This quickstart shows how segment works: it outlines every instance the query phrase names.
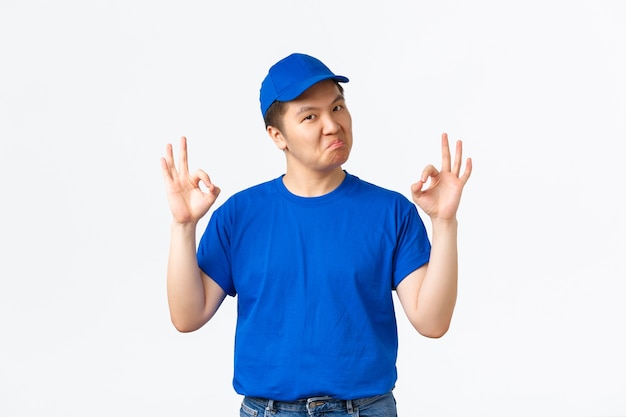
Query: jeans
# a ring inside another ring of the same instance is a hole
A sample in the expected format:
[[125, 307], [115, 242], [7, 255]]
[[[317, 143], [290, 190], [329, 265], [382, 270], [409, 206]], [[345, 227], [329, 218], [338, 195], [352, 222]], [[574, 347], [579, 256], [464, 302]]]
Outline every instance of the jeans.
[[314, 397], [293, 402], [285, 402], [248, 397], [244, 397], [240, 410], [240, 417], [338, 417], [342, 416], [355, 417], [397, 417], [396, 401], [391, 391], [383, 395], [353, 400], [338, 400], [328, 397]]

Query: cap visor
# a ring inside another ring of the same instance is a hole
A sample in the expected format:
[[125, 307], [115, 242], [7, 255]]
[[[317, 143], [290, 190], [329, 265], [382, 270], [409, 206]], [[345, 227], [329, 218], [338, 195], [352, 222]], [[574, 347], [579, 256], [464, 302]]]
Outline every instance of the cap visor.
[[281, 92], [276, 98], [276, 100], [281, 101], [290, 101], [295, 99], [301, 95], [302, 93], [315, 84], [323, 80], [332, 79], [336, 81], [345, 83], [350, 82], [348, 78], [344, 76], [335, 76], [323, 75], [309, 78]]

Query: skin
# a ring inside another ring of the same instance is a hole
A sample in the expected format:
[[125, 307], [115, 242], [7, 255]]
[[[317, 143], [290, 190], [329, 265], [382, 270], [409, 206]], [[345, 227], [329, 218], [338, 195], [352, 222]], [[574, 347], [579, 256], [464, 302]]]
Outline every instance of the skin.
[[286, 171], [283, 181], [286, 187], [294, 194], [307, 197], [323, 195], [337, 187], [343, 180], [345, 176], [342, 166], [348, 159], [352, 146], [352, 120], [344, 99], [333, 81], [324, 81], [314, 85], [296, 99], [288, 103], [282, 122], [282, 130], [268, 125], [267, 132], [278, 148], [284, 152], [286, 159]]
[[[412, 272], [398, 285], [396, 292], [407, 317], [416, 330], [424, 336], [435, 338], [443, 336], [449, 329], [457, 297], [458, 268], [456, 215], [464, 187], [472, 171], [471, 159], [467, 158], [462, 175], [462, 141], [456, 141], [455, 156], [451, 155], [447, 134], [441, 136], [442, 156], [441, 168], [430, 165], [423, 169], [420, 179], [411, 186], [412, 200], [431, 218], [432, 228], [431, 255], [429, 263]], [[174, 162], [172, 146], [168, 144], [161, 163], [169, 204], [173, 215], [167, 277], [167, 290], [171, 321], [180, 332], [196, 331], [212, 318], [224, 299], [226, 294], [214, 281], [199, 269], [196, 258], [196, 225], [218, 198], [220, 189], [212, 183], [207, 173], [199, 169], [190, 175], [187, 163], [187, 138], [182, 137], [180, 143], [178, 170]], [[283, 178], [285, 186], [294, 194], [307, 197], [319, 196], [334, 190], [346, 176], [341, 166], [348, 160], [352, 145], [352, 120], [344, 99], [333, 81], [324, 81], [314, 85], [296, 99], [288, 103], [282, 122], [282, 129], [268, 125], [267, 134], [286, 157], [286, 172]], [[206, 190], [199, 188], [202, 183]]]
[[[470, 176], [472, 168], [471, 158], [466, 160], [464, 173], [460, 175], [462, 160], [462, 142], [457, 140], [454, 162], [452, 162], [447, 133], [443, 133], [441, 138], [442, 150], [442, 163], [441, 170], [437, 170], [433, 165], [429, 165], [424, 169], [420, 180], [411, 186], [412, 200], [431, 218], [432, 228], [432, 245], [429, 263], [410, 274], [398, 285], [396, 292], [407, 317], [415, 329], [424, 336], [435, 338], [443, 336], [449, 329], [457, 297], [458, 268], [457, 235], [458, 225], [456, 215], [463, 189]], [[426, 190], [424, 186], [430, 179], [430, 185]]]
[[[168, 144], [166, 148], [166, 156], [160, 160], [172, 217], [170, 246], [167, 271], [167, 293], [171, 320], [176, 329], [182, 332], [191, 332], [201, 327], [212, 318], [226, 296], [223, 290], [198, 267], [196, 256], [196, 224], [207, 212], [217, 199], [220, 189], [212, 183], [207, 173], [200, 169], [191, 175], [188, 169], [187, 144], [186, 137], [180, 139], [179, 162], [179, 171], [174, 164], [172, 145]], [[201, 183], [206, 187], [206, 192], [199, 187]]]

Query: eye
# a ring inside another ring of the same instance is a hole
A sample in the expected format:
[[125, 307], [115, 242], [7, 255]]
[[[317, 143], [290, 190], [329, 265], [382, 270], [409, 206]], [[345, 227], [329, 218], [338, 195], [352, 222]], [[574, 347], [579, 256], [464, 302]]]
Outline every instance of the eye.
[[344, 109], [344, 106], [342, 105], [336, 105], [333, 109], [334, 112], [336, 112]]
[[314, 114], [310, 114], [306, 116], [305, 116], [303, 120], [312, 120], [316, 117], [315, 116]]

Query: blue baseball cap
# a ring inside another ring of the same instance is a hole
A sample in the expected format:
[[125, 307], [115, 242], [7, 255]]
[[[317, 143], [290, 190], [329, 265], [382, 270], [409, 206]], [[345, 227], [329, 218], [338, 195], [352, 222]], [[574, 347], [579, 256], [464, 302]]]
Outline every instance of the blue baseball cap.
[[340, 82], [349, 82], [348, 78], [344, 76], [336, 75], [324, 64], [318, 59], [308, 55], [300, 53], [293, 53], [274, 64], [269, 70], [268, 74], [263, 81], [260, 90], [260, 105], [262, 114], [264, 118], [269, 107], [276, 101], [290, 101], [298, 97], [306, 90], [313, 85], [323, 80], [330, 79]]

